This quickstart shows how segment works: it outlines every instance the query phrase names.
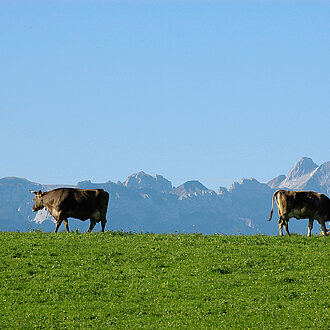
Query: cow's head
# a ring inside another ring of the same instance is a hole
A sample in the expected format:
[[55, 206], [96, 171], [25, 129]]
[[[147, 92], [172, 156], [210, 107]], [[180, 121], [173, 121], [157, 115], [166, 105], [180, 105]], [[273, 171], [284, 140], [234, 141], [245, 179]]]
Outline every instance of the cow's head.
[[41, 190], [37, 191], [30, 191], [30, 192], [35, 194], [34, 199], [34, 204], [32, 208], [32, 211], [35, 212], [40, 210], [44, 208], [43, 199], [43, 194]]

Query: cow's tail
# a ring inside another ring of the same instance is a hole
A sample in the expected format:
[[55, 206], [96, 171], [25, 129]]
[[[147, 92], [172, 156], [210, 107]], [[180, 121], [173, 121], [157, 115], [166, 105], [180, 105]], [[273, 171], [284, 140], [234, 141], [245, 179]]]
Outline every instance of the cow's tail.
[[268, 221], [271, 221], [273, 213], [274, 204], [274, 200], [276, 196], [279, 191], [278, 189], [273, 195], [272, 200], [272, 206], [270, 214], [270, 219], [269, 217]]

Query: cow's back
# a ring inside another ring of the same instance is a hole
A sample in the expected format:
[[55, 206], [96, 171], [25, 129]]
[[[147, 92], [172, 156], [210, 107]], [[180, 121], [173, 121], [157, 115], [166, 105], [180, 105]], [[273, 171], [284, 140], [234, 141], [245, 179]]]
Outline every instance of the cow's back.
[[64, 188], [59, 188], [54, 190], [47, 193], [47, 199], [57, 211], [61, 213], [64, 218], [71, 217], [77, 218], [83, 220], [89, 219], [98, 212], [100, 216], [104, 216], [105, 217], [107, 210], [109, 195], [107, 192], [102, 189], [86, 189]]
[[76, 189], [73, 193], [73, 198], [72, 203], [69, 207], [74, 205], [74, 210], [69, 210], [74, 212], [78, 218], [82, 219], [86, 219], [95, 216], [96, 213], [98, 218], [106, 215], [108, 205], [109, 195], [107, 192], [102, 189]]
[[317, 219], [321, 217], [323, 218], [325, 213], [330, 215], [330, 201], [328, 197], [322, 194], [311, 191], [295, 191], [279, 190], [276, 202], [279, 208], [279, 213], [287, 218], [294, 217], [298, 219], [313, 218]]

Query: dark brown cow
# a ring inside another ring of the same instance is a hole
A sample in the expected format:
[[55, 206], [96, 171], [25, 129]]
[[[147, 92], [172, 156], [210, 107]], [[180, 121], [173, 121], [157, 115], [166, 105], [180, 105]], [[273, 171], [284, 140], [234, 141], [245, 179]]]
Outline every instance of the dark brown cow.
[[290, 235], [288, 225], [289, 219], [293, 217], [297, 219], [309, 219], [308, 233], [307, 236], [311, 236], [314, 218], [320, 223], [322, 231], [325, 236], [327, 235], [327, 230], [325, 226], [325, 223], [330, 220], [330, 199], [323, 194], [310, 191], [300, 191], [278, 190], [273, 194], [272, 207], [269, 220], [270, 221], [272, 217], [274, 204], [274, 198], [278, 207], [279, 221], [278, 219], [279, 231], [280, 236], [283, 236], [283, 225], [288, 235]]
[[97, 189], [89, 190], [85, 189], [64, 188], [60, 188], [47, 192], [37, 191], [39, 192], [30, 191], [35, 194], [34, 199], [34, 204], [32, 209], [34, 212], [46, 208], [56, 220], [55, 234], [58, 230], [63, 220], [67, 232], [69, 232], [68, 219], [70, 217], [76, 218], [84, 221], [90, 218], [90, 226], [88, 232], [92, 231], [96, 223], [101, 222], [102, 228], [102, 232], [104, 232], [106, 222], [106, 218], [109, 196], [108, 192], [107, 192], [102, 189]]

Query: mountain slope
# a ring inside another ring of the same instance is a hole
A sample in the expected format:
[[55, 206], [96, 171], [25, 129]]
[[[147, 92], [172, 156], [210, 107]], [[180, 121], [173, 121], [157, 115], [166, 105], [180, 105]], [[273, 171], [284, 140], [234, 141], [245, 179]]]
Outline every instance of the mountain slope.
[[311, 158], [303, 157], [289, 170], [288, 175], [284, 178], [281, 176], [274, 179], [267, 183], [270, 187], [275, 189], [280, 188], [284, 188], [294, 190], [310, 190], [330, 195], [330, 162], [327, 162], [319, 166], [314, 163]]
[[[75, 187], [84, 189], [103, 188], [109, 192], [110, 196], [107, 229], [128, 231], [165, 233], [182, 232], [201, 232], [205, 234], [219, 233], [228, 234], [240, 233], [245, 234], [263, 233], [268, 234], [278, 234], [278, 229], [275, 215], [273, 222], [268, 222], [273, 192], [279, 188], [312, 190], [329, 194], [330, 161], [318, 166], [310, 158], [301, 158], [289, 172], [287, 176], [282, 175], [265, 184], [259, 182], [255, 179], [244, 179], [231, 185], [229, 189], [220, 187], [217, 193], [196, 180], [188, 181], [177, 187], [173, 187], [171, 182], [160, 175], [152, 176], [143, 172], [132, 174], [123, 182], [117, 182], [93, 183], [89, 180], [80, 182]], [[25, 231], [36, 228], [48, 231], [54, 231], [54, 219], [44, 209], [36, 214], [32, 212], [33, 196], [28, 190], [46, 190], [53, 189], [57, 186], [46, 186], [23, 179], [17, 178], [2, 178], [0, 182], [0, 230], [15, 230]], [[305, 234], [307, 230], [307, 221], [302, 220], [298, 221], [292, 220], [289, 225], [293, 231]], [[88, 230], [89, 221], [70, 220], [70, 229]]]
[[35, 223], [32, 221], [34, 216], [31, 210], [33, 203], [33, 197], [29, 190], [37, 190], [42, 189], [42, 185], [31, 182], [25, 179], [13, 177], [6, 177], [1, 179], [0, 180], [0, 229], [3, 231], [11, 231], [20, 230], [25, 231], [34, 227]]

